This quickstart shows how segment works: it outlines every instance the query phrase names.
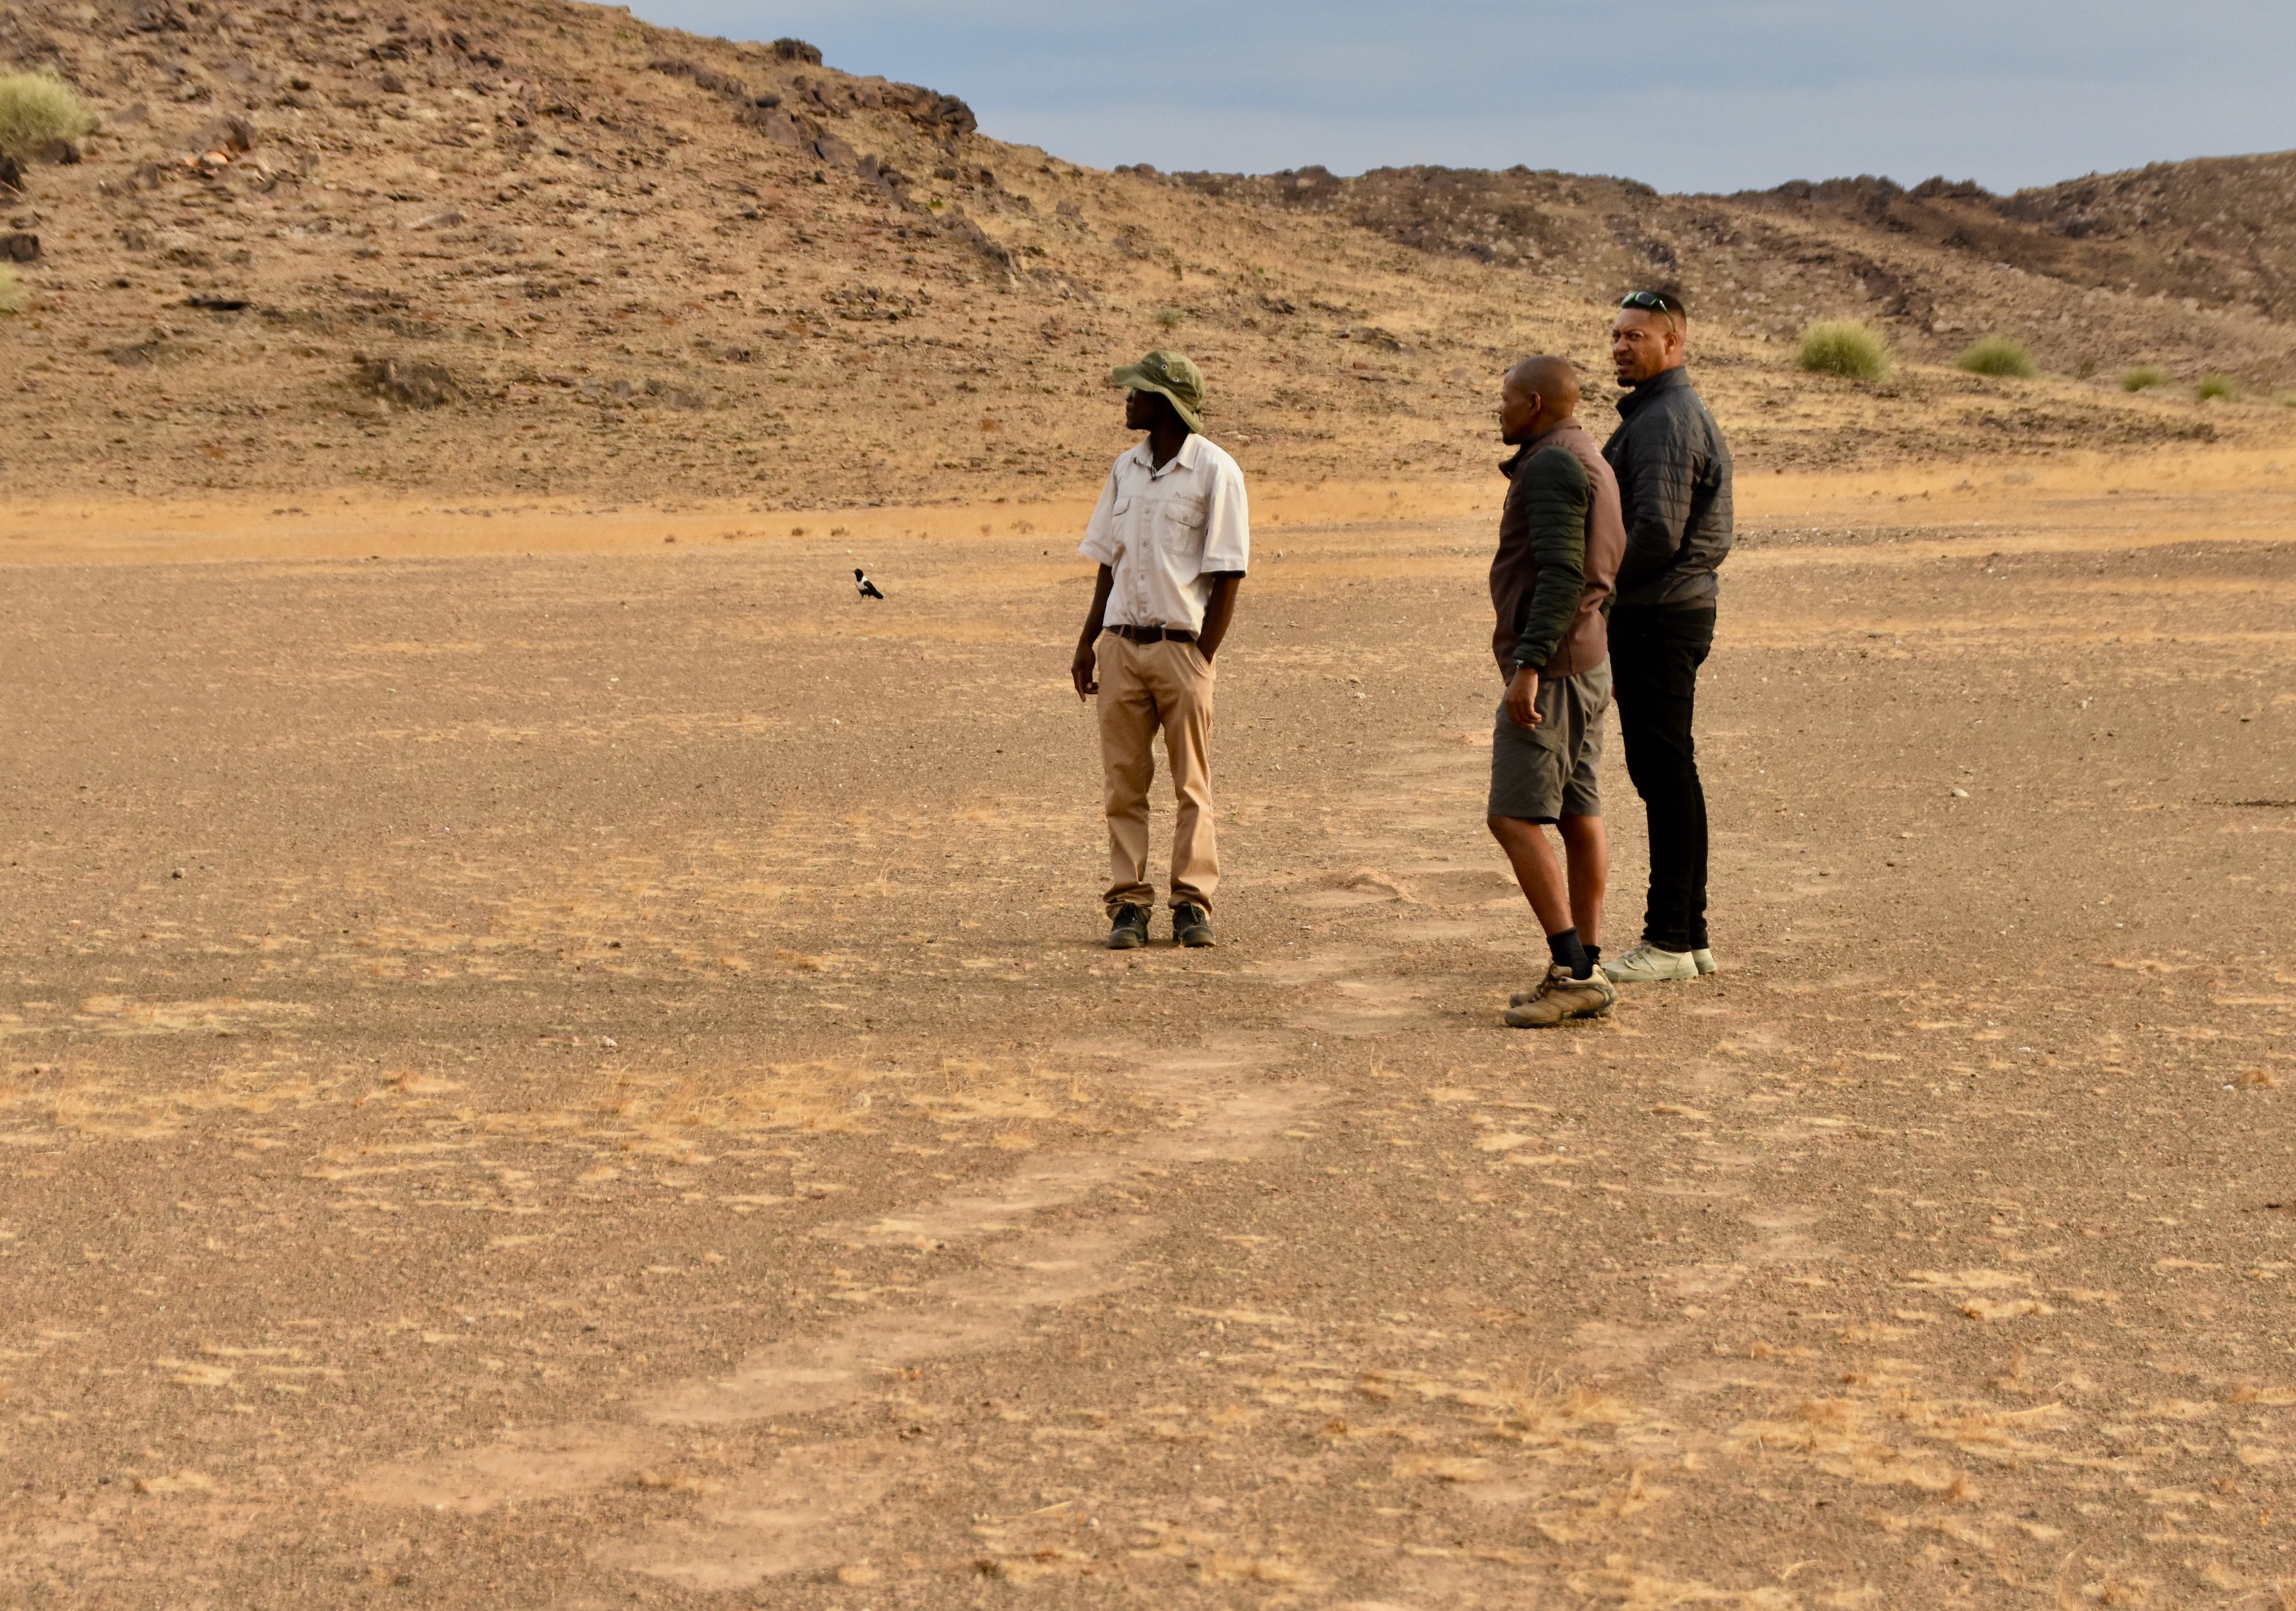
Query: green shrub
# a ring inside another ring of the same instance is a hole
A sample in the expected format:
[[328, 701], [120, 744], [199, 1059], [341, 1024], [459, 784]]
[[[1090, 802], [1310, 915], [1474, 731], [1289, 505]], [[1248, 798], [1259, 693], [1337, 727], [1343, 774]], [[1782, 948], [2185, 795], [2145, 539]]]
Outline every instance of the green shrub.
[[2169, 379], [2165, 370], [2155, 365], [2138, 365], [2128, 369], [2121, 377], [2120, 385], [2125, 391], [2138, 392], [2164, 383]]
[[0, 264], [0, 316], [19, 314], [23, 311], [25, 302], [20, 279], [14, 268], [5, 264]]
[[2011, 337], [1997, 334], [1984, 337], [1966, 349], [1956, 361], [1958, 367], [1972, 374], [2010, 378], [2032, 378], [2039, 373], [2037, 366], [2022, 344]]
[[1802, 333], [1797, 355], [1798, 366], [1805, 371], [1863, 381], [1877, 381], [1884, 377], [1892, 366], [1889, 343], [1882, 333], [1859, 321], [1829, 320], [1813, 324]]
[[1154, 316], [1158, 324], [1167, 329], [1175, 328], [1186, 320], [1187, 315], [1184, 309], [1175, 307], [1167, 306], [1160, 308]]
[[21, 158], [30, 157], [56, 138], [76, 139], [92, 131], [97, 121], [71, 86], [53, 74], [20, 72], [0, 76], [0, 152]]
[[2219, 374], [2203, 375], [2195, 387], [2196, 400], [2203, 401], [2234, 399], [2237, 395], [2237, 389], [2231, 378]]

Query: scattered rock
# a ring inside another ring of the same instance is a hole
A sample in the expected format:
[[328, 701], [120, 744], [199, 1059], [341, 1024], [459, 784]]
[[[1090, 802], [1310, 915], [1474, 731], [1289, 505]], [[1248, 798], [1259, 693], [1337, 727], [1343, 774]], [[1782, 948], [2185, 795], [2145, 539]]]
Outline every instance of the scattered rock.
[[37, 260], [41, 256], [40, 238], [35, 234], [19, 232], [0, 234], [0, 261], [27, 263]]
[[194, 157], [217, 152], [224, 153], [227, 160], [250, 151], [257, 142], [257, 133], [252, 124], [242, 116], [224, 116], [214, 119], [193, 133], [184, 147]]
[[77, 144], [68, 138], [58, 136], [48, 141], [39, 148], [37, 153], [38, 160], [54, 165], [74, 165], [82, 161], [81, 152]]
[[107, 355], [116, 364], [124, 368], [151, 367], [171, 360], [180, 355], [160, 336], [156, 334], [140, 342], [107, 349]]
[[816, 125], [776, 104], [771, 107], [755, 106], [744, 109], [738, 120], [759, 131], [778, 144], [800, 148], [808, 147], [819, 132]]
[[857, 157], [851, 145], [838, 136], [824, 132], [816, 136], [811, 148], [824, 162], [837, 168], [857, 168]]
[[804, 41], [791, 37], [783, 37], [774, 41], [770, 48], [775, 60], [781, 62], [797, 62], [817, 67], [823, 65], [823, 55], [818, 48]]
[[451, 372], [443, 366], [428, 362], [406, 362], [388, 358], [357, 359], [356, 386], [366, 394], [401, 407], [426, 410], [454, 401], [463, 394]]
[[213, 312], [234, 312], [243, 310], [251, 305], [250, 299], [219, 294], [194, 294], [185, 299], [185, 306]]
[[20, 193], [25, 188], [23, 169], [16, 159], [5, 153], [0, 153], [0, 189]]

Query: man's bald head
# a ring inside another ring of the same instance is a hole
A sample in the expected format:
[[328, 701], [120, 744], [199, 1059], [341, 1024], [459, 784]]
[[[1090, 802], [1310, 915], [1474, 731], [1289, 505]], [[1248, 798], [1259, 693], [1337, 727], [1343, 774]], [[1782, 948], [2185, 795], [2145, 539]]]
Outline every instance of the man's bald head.
[[1574, 366], [1566, 358], [1551, 355], [1534, 355], [1521, 360], [1507, 373], [1505, 384], [1541, 397], [1557, 417], [1568, 417], [1574, 410], [1582, 394]]
[[1576, 370], [1568, 359], [1553, 355], [1538, 355], [1522, 359], [1507, 372], [1504, 381], [1500, 417], [1503, 441], [1513, 445], [1530, 440], [1572, 417], [1582, 395]]

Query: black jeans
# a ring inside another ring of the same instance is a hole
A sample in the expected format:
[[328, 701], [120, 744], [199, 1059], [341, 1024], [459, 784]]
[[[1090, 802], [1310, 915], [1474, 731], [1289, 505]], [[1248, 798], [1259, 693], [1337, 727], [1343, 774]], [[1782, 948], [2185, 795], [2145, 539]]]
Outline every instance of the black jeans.
[[1717, 612], [1712, 607], [1680, 609], [1619, 605], [1609, 621], [1609, 641], [1616, 704], [1629, 777], [1645, 806], [1649, 843], [1650, 879], [1643, 939], [1655, 947], [1679, 953], [1709, 946], [1706, 919], [1709, 851], [1708, 820], [1693, 732], [1697, 672], [1711, 648]]

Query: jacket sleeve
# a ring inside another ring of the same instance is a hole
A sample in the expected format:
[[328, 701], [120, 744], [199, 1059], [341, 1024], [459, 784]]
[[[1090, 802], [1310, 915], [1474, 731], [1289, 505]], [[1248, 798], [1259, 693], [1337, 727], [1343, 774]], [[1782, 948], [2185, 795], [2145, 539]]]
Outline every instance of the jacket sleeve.
[[1627, 473], [1620, 475], [1623, 514], [1627, 540], [1614, 587], [1619, 594], [1626, 593], [1673, 564], [1681, 552], [1693, 507], [1695, 491], [1705, 468], [1706, 445], [1693, 410], [1674, 407], [1670, 399], [1636, 422], [1626, 443]]
[[1536, 566], [1533, 588], [1520, 608], [1520, 627], [1513, 660], [1521, 664], [1542, 670], [1578, 612], [1584, 587], [1587, 520], [1591, 498], [1590, 483], [1582, 464], [1565, 448], [1551, 448], [1538, 453], [1523, 469], [1519, 489]]

